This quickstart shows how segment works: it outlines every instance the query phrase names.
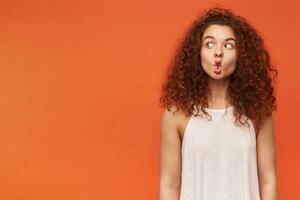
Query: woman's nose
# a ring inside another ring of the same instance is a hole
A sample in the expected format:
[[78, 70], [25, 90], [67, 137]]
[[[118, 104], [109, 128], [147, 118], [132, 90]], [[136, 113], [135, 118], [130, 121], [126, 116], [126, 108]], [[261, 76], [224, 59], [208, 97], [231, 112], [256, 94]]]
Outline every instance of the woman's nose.
[[215, 56], [218, 56], [216, 57], [220, 56], [219, 57], [224, 55], [223, 54], [221, 47], [217, 47], [215, 51]]

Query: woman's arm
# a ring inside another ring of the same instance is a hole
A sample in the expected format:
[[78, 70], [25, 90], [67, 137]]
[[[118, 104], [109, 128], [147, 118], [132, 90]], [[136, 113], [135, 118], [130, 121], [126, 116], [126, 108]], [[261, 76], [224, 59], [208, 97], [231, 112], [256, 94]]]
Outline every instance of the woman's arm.
[[161, 121], [160, 136], [160, 177], [159, 196], [159, 200], [179, 200], [180, 196], [181, 174], [181, 141], [178, 132], [178, 117], [174, 114], [168, 110], [164, 110]]
[[279, 198], [277, 189], [276, 172], [276, 150], [275, 145], [274, 126], [273, 119], [272, 115], [266, 119], [259, 131], [257, 137], [257, 146], [258, 166], [258, 170], [260, 189], [260, 196], [261, 200], [278, 200]]

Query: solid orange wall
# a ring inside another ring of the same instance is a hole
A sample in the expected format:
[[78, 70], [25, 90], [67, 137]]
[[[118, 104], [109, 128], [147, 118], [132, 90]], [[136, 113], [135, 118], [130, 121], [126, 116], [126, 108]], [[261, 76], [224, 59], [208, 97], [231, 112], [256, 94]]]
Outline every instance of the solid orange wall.
[[[1, 1], [0, 10], [0, 55], [1, 75], [0, 166], [0, 199], [11, 200], [48, 200], [125, 199], [157, 199], [159, 179], [159, 123], [162, 110], [158, 106], [159, 93], [166, 65], [175, 48], [176, 43], [192, 20], [203, 10], [215, 5], [214, 0], [207, 4], [203, 1], [114, 1], [30, 1]], [[295, 1], [244, 1], [223, 1], [217, 2], [245, 17], [263, 35], [273, 63], [278, 68], [279, 74], [277, 91], [279, 107], [275, 114], [278, 167], [278, 181], [280, 197], [284, 199], [299, 199], [300, 193], [298, 187], [300, 178], [299, 169], [299, 132], [298, 120], [300, 99], [298, 82], [299, 56], [299, 13], [300, 4]]]

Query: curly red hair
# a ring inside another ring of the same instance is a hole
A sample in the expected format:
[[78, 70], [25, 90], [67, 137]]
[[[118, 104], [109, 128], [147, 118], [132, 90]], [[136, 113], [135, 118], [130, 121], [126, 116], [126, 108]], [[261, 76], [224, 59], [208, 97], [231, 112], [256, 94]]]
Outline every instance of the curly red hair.
[[238, 53], [236, 70], [230, 77], [230, 83], [227, 91], [230, 103], [234, 108], [235, 123], [238, 122], [243, 125], [247, 124], [249, 127], [248, 118], [253, 121], [258, 130], [265, 118], [271, 115], [273, 111], [277, 109], [274, 87], [273, 85], [278, 74], [277, 70], [270, 64], [270, 56], [264, 46], [264, 42], [258, 31], [253, 28], [243, 17], [234, 15], [231, 10], [218, 7], [213, 8], [205, 11], [195, 20], [187, 31], [183, 39], [179, 44], [168, 66], [159, 101], [161, 107], [166, 108], [170, 111], [171, 107], [175, 106], [176, 110], [181, 109], [188, 116], [192, 115], [195, 107], [196, 106], [198, 115], [200, 109], [195, 105], [200, 105], [201, 113], [211, 117], [205, 110], [208, 106], [208, 100], [207, 95], [209, 91], [208, 84], [208, 76], [202, 68], [200, 54], [201, 39], [204, 31], [208, 26], [213, 24], [222, 25], [227, 25], [231, 27], [237, 39], [237, 47]]

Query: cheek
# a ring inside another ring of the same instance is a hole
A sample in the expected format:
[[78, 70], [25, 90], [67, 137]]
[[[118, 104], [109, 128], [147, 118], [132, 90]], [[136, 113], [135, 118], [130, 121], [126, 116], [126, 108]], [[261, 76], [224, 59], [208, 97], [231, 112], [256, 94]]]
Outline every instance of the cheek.
[[236, 58], [233, 58], [229, 60], [228, 61], [226, 64], [226, 68], [225, 66], [226, 69], [224, 70], [228, 72], [226, 73], [231, 73], [235, 71], [236, 69], [236, 62], [237, 64], [236, 60], [237, 62]]
[[201, 50], [200, 54], [201, 60], [203, 63], [207, 63], [211, 60], [210, 59], [211, 56], [209, 52], [205, 50]]
[[231, 53], [233, 54], [229, 54], [228, 57], [227, 61], [228, 65], [235, 65], [237, 61], [237, 54], [235, 53]]

